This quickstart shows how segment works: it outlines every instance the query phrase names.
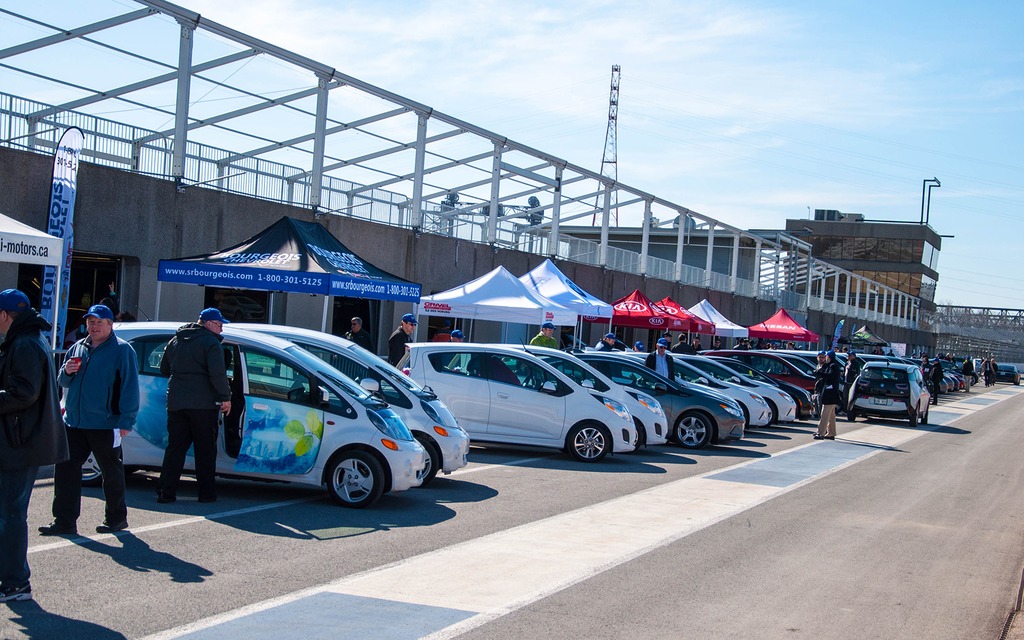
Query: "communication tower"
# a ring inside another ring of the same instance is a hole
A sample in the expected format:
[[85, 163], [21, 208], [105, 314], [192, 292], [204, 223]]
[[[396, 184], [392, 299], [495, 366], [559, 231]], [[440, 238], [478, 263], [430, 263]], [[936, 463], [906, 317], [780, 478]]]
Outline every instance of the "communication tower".
[[[620, 77], [620, 65], [612, 65], [610, 86], [608, 120], [603, 156], [601, 164], [601, 175], [610, 178], [613, 182], [617, 182], [617, 118]], [[610, 202], [611, 222], [612, 226], [618, 226], [617, 195], [613, 190]], [[599, 195], [596, 202], [595, 213], [592, 219], [592, 225], [596, 223], [597, 212], [603, 210], [603, 195]]]

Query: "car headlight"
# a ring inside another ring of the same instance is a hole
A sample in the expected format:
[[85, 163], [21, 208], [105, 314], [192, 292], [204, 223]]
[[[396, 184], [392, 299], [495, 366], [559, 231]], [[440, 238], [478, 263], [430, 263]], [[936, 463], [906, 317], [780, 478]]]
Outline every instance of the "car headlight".
[[657, 416], [664, 418], [665, 414], [661, 404], [654, 398], [648, 395], [641, 393], [636, 393], [634, 396], [638, 402]]
[[597, 396], [597, 399], [603, 403], [606, 407], [617, 415], [622, 419], [632, 422], [632, 417], [631, 415], [623, 404], [609, 397]]
[[755, 402], [764, 406], [767, 407], [767, 403], [762, 396], [755, 394], [750, 394], [753, 399]]
[[729, 413], [737, 417], [741, 418], [745, 417], [744, 416], [743, 412], [737, 404], [733, 403], [719, 403], [721, 408], [722, 408]]
[[379, 409], [377, 410], [367, 410], [367, 415], [371, 423], [375, 427], [384, 434], [397, 440], [413, 441], [415, 439], [408, 428], [398, 415], [393, 411], [389, 409]]
[[427, 416], [438, 425], [452, 429], [461, 430], [461, 428], [452, 414], [448, 410], [440, 411], [431, 403], [425, 400], [421, 399], [420, 404]]

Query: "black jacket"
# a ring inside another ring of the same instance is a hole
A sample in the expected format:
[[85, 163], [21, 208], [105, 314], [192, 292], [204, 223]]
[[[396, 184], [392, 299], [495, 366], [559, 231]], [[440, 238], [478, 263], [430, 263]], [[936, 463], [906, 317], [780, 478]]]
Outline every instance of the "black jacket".
[[388, 363], [395, 367], [405, 355], [406, 351], [406, 345], [412, 342], [411, 338], [403, 329], [400, 325], [389, 337], [388, 346]]
[[215, 409], [218, 402], [231, 401], [231, 387], [227, 376], [221, 337], [197, 323], [189, 323], [180, 327], [167, 345], [160, 367], [162, 373], [169, 376], [167, 396], [167, 411], [188, 409]]
[[374, 351], [370, 334], [365, 329], [360, 329], [359, 331], [355, 332], [350, 331], [345, 334], [344, 337], [367, 350], [372, 352]]
[[[666, 349], [667, 369], [669, 374], [668, 378], [673, 381], [675, 381], [674, 359]], [[645, 360], [645, 366], [651, 370], [656, 371], [656, 366], [657, 352], [655, 351], [648, 354]]]
[[19, 313], [9, 329], [5, 340], [0, 346], [0, 422], [3, 432], [0, 436], [0, 469], [13, 470], [54, 464], [68, 459], [68, 447], [58, 401], [55, 366], [48, 346], [41, 336], [41, 331], [49, 331], [52, 326], [33, 309], [28, 309]]
[[819, 395], [822, 404], [836, 405], [840, 404], [840, 370], [838, 364], [834, 361], [828, 361], [815, 369], [814, 374], [816, 379], [815, 390]]

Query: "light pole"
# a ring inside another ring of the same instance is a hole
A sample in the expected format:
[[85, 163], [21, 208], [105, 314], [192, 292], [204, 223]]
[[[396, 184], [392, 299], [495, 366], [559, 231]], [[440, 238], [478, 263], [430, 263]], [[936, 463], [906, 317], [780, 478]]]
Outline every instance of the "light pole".
[[[922, 189], [921, 217], [920, 222], [922, 224], [927, 224], [929, 220], [930, 210], [930, 195], [932, 187], [941, 187], [941, 183], [938, 179], [933, 177], [932, 179], [927, 179], [923, 180]], [[927, 201], [926, 198], [926, 187], [927, 189]]]

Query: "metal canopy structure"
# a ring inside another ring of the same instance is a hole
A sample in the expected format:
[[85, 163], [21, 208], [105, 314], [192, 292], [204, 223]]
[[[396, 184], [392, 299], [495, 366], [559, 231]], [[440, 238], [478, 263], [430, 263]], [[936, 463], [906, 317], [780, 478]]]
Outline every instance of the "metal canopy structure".
[[[77, 3], [71, 13], [57, 14], [43, 4], [0, 10], [5, 23], [0, 43], [0, 88], [13, 85], [6, 78], [33, 85], [32, 99], [0, 93], [0, 144], [40, 151], [51, 150], [65, 127], [77, 126], [87, 133], [84, 160], [174, 180], [180, 190], [200, 186], [309, 207], [319, 215], [343, 215], [625, 271], [757, 297], [767, 297], [793, 309], [811, 305], [810, 279], [829, 276], [812, 274], [806, 249], [748, 232], [360, 80], [330, 66], [250, 36], [164, 0], [134, 0], [142, 8], [112, 15], [97, 15], [98, 10], [123, 11], [123, 4]], [[685, 219], [709, 235], [731, 236], [738, 255], [741, 242], [756, 251], [754, 278], [743, 282], [734, 257], [730, 275], [712, 273], [710, 251], [706, 270], [683, 268], [681, 250], [674, 264], [647, 256], [647, 229], [671, 219]], [[644, 219], [644, 246], [639, 255], [609, 246], [610, 202], [620, 215]], [[600, 220], [601, 242], [586, 241], [560, 234], [559, 225], [595, 216]], [[886, 321], [903, 326], [916, 326], [916, 300], [890, 289], [892, 297], [908, 299], [882, 313]], [[850, 315], [878, 320], [878, 307], [851, 307]]]

